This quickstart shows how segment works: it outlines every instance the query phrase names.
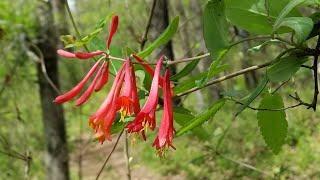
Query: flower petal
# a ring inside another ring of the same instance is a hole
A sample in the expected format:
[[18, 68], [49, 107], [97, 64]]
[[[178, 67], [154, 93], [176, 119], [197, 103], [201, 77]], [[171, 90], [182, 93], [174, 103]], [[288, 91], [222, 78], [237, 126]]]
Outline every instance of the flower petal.
[[66, 102], [70, 100], [79, 94], [82, 89], [83, 88], [85, 84], [93, 74], [96, 70], [100, 62], [101, 61], [97, 61], [95, 64], [86, 75], [76, 86], [69, 91], [64, 94], [59, 96], [55, 98], [54, 102], [58, 104], [60, 104]]
[[75, 56], [80, 59], [89, 59], [95, 56], [96, 56], [100, 55], [104, 53], [103, 51], [98, 50], [93, 52], [87, 52], [89, 53], [85, 52], [75, 52]]
[[105, 63], [104, 61], [102, 65], [97, 72], [95, 77], [90, 85], [87, 89], [76, 101], [76, 106], [79, 106], [85, 103], [89, 99], [91, 95], [94, 90], [96, 84], [98, 80], [101, 76], [103, 68], [105, 64]]
[[112, 17], [111, 23], [109, 27], [109, 35], [107, 41], [107, 48], [109, 49], [110, 47], [111, 41], [112, 43], [112, 39], [117, 30], [119, 21], [119, 17], [116, 15]]
[[108, 81], [109, 73], [109, 62], [108, 60], [106, 64], [104, 64], [103, 72], [102, 70], [101, 76], [98, 82], [95, 86], [95, 90], [96, 92], [100, 91], [103, 87]]
[[58, 54], [63, 57], [66, 58], [76, 58], [76, 55], [73, 53], [60, 49], [58, 51], [57, 49], [57, 54]]

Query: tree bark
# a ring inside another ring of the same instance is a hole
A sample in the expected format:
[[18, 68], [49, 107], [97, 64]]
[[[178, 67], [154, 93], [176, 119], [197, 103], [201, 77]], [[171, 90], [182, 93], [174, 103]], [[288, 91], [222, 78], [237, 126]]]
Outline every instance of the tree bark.
[[[62, 107], [53, 103], [54, 98], [59, 94], [57, 93], [48, 82], [41, 68], [41, 64], [38, 64], [37, 71], [39, 83], [39, 91], [41, 100], [42, 116], [44, 127], [44, 132], [46, 144], [46, 151], [45, 164], [47, 172], [47, 179], [52, 180], [69, 180], [68, 152], [65, 125], [64, 113]], [[37, 46], [41, 51], [43, 55], [43, 60], [48, 76], [55, 85], [59, 88], [58, 73], [58, 58], [56, 52], [58, 44], [58, 38], [57, 33], [58, 29], [54, 26], [53, 4], [51, 0], [50, 2], [41, 2], [38, 8], [38, 26]]]
[[[154, 13], [151, 23], [150, 29], [150, 33], [152, 37], [152, 40], [156, 39], [167, 27], [169, 24], [169, 1], [167, 0], [155, 0], [156, 2]], [[158, 54], [160, 55], [164, 55], [168, 58], [172, 60], [174, 59], [174, 53], [171, 39], [161, 50]], [[176, 69], [174, 66], [170, 66], [171, 74], [175, 74], [176, 73]]]

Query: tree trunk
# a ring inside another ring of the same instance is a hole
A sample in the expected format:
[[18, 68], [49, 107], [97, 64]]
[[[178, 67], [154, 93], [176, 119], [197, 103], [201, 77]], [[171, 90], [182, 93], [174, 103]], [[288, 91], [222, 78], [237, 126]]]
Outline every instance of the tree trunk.
[[[166, 29], [169, 24], [169, 11], [168, 9], [169, 5], [169, 1], [167, 0], [155, 0], [156, 2], [154, 13], [151, 23], [150, 30], [151, 30], [150, 33], [152, 37], [152, 40], [154, 40]], [[172, 41], [169, 41], [161, 50], [158, 54], [163, 55], [172, 60], [174, 59], [174, 53], [172, 43]], [[174, 74], [176, 73], [176, 69], [174, 66], [170, 66], [172, 74]]]
[[[46, 151], [45, 164], [47, 172], [47, 179], [52, 180], [65, 180], [69, 179], [68, 154], [65, 125], [65, 121], [62, 106], [54, 104], [53, 101], [58, 94], [50, 84], [42, 71], [41, 64], [38, 64], [37, 71], [39, 83], [39, 90], [41, 101], [42, 115], [46, 145]], [[38, 9], [38, 31], [37, 44], [36, 44], [43, 54], [43, 60], [48, 76], [55, 85], [59, 88], [58, 73], [58, 64], [57, 62], [58, 58], [56, 52], [58, 41], [56, 32], [58, 31], [54, 25], [53, 9], [51, 5], [55, 4], [51, 2], [42, 2]]]

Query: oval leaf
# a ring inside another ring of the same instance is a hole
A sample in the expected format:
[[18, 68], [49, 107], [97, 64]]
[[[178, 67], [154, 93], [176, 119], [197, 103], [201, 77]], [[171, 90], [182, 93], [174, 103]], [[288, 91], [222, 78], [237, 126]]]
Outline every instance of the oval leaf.
[[[258, 111], [257, 115], [259, 128], [265, 142], [270, 149], [276, 154], [280, 151], [282, 146], [285, 142], [286, 137], [287, 135], [287, 131], [288, 123], [287, 123], [285, 111], [267, 111], [263, 110], [265, 111]], [[279, 109], [284, 108], [283, 100], [282, 99], [280, 95], [276, 94], [275, 95], [267, 94], [263, 99], [260, 104], [259, 108], [262, 109]]]
[[278, 25], [278, 29], [279, 28], [283, 26], [288, 27], [294, 30], [295, 32], [295, 37], [297, 41], [298, 44], [300, 44], [304, 42], [307, 39], [313, 28], [314, 23], [313, 22], [311, 18], [305, 17], [289, 17], [289, 18], [282, 19], [284, 20]]
[[288, 80], [300, 69], [301, 65], [305, 63], [306, 62], [306, 58], [303, 58], [292, 55], [282, 58], [277, 62], [267, 69], [267, 73], [268, 79], [272, 82], [282, 82]]
[[225, 6], [224, 1], [218, 0], [210, 0], [206, 5], [204, 10], [203, 21], [203, 34], [206, 46], [210, 53], [212, 58], [216, 58], [220, 52], [221, 51], [228, 47], [228, 27], [225, 14]]
[[278, 28], [279, 30], [279, 26], [287, 15], [297, 6], [301, 4], [307, 0], [291, 0], [282, 10], [276, 20], [273, 26], [273, 31], [275, 32]]

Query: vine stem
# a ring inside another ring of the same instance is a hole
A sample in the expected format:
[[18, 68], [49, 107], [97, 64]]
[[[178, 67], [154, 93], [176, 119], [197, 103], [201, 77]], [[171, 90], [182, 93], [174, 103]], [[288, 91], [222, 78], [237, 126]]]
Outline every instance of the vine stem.
[[[319, 54], [315, 54], [314, 58], [314, 62], [312, 68], [313, 68], [314, 78], [314, 96], [313, 100], [311, 104], [311, 106], [315, 112], [317, 108], [317, 103], [319, 91], [318, 84], [318, 64]], [[318, 37], [317, 44], [315, 49], [316, 51], [320, 51], [320, 34]]]
[[222, 82], [229, 79], [239, 76], [246, 73], [260, 69], [268, 66], [272, 64], [275, 61], [271, 61], [263, 64], [252, 66], [230, 74], [210, 81], [208, 83], [201, 87], [196, 87], [189, 90], [180, 94], [177, 94], [176, 97], [180, 97], [188, 94], [199, 90], [205, 87]]

